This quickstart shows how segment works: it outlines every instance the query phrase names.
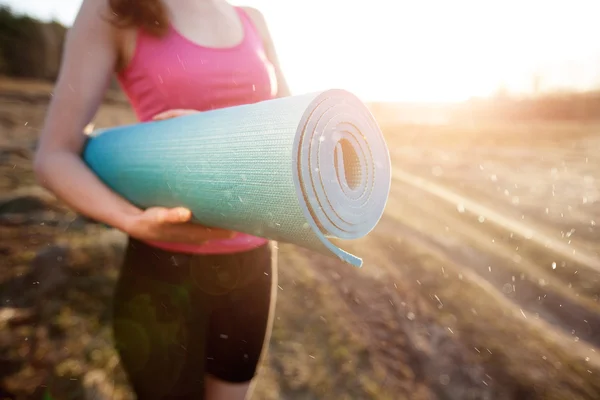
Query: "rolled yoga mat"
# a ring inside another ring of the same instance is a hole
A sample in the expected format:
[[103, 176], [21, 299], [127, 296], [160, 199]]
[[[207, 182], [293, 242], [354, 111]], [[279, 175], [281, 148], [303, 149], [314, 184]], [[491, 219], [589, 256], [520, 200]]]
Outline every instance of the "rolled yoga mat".
[[290, 243], [329, 255], [334, 255], [346, 262], [360, 267], [363, 260], [335, 246], [329, 238], [356, 239], [364, 236], [376, 226], [384, 211], [391, 185], [391, 170], [389, 153], [381, 131], [367, 107], [351, 93], [336, 89], [317, 93], [276, 99], [178, 117], [164, 121], [148, 122], [100, 130], [93, 133], [83, 153], [83, 159], [104, 183], [142, 209], [152, 206], [186, 206], [192, 211], [194, 220], [203, 225], [233, 230], [278, 241]]

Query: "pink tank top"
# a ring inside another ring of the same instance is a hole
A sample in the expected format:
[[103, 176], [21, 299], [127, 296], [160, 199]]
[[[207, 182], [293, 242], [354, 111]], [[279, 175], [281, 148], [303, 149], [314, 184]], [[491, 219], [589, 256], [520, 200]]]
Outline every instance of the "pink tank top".
[[[260, 35], [243, 9], [235, 7], [243, 25], [244, 36], [241, 42], [235, 46], [224, 48], [214, 48], [201, 46], [184, 37], [171, 24], [167, 36], [159, 38], [153, 37], [139, 30], [134, 55], [129, 65], [118, 74], [118, 80], [140, 121], [149, 121], [155, 114], [172, 109], [191, 109], [203, 111], [257, 102], [275, 97], [277, 90], [277, 84], [273, 66], [266, 57]], [[213, 240], [197, 245], [173, 243], [151, 242], [150, 244], [166, 250], [185, 253], [206, 254], [231, 253], [250, 250], [269, 242], [265, 239], [242, 233], [237, 233], [232, 239]]]

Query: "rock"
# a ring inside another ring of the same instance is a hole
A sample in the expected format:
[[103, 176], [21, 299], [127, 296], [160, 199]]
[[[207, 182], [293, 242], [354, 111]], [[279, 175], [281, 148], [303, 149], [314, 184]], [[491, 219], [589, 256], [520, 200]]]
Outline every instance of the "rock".
[[47, 203], [37, 197], [33, 196], [29, 196], [25, 195], [12, 198], [4, 199], [0, 200], [0, 214], [19, 214], [43, 210], [47, 208]]
[[38, 225], [44, 225], [54, 227], [58, 227], [64, 230], [75, 231], [83, 231], [88, 225], [102, 225], [102, 224], [87, 217], [76, 213], [63, 204], [49, 192], [42, 188], [37, 186], [33, 186], [16, 190], [6, 195], [0, 196], [0, 225], [9, 226]]
[[56, 210], [59, 208], [55, 197], [47, 191], [40, 187], [34, 186], [17, 190], [7, 195], [0, 197], [0, 215], [13, 214], [25, 214], [35, 212], [51, 210]]
[[17, 146], [11, 146], [0, 146], [0, 161], [4, 161], [8, 160], [12, 155], [17, 156], [24, 159], [31, 159], [32, 154], [30, 150], [26, 148]]
[[61, 215], [53, 211], [37, 211], [25, 214], [11, 213], [4, 214], [0, 214], [0, 225], [9, 226], [38, 225], [44, 225], [54, 227], [64, 224], [68, 227], [68, 222], [65, 222], [61, 217]]

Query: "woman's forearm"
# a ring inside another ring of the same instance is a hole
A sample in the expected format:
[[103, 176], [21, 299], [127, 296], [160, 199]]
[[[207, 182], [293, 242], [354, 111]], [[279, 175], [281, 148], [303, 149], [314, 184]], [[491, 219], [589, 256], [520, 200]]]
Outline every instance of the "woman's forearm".
[[90, 218], [126, 232], [129, 218], [140, 214], [141, 210], [108, 188], [85, 164], [78, 155], [65, 151], [56, 151], [38, 155], [35, 162], [35, 170], [37, 178], [40, 184], [52, 192], [61, 200], [74, 210]]

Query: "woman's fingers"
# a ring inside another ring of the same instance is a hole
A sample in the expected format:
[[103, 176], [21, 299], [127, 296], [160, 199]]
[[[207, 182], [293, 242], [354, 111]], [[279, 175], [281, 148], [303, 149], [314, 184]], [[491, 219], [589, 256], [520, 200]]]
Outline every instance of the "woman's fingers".
[[94, 131], [95, 125], [92, 123], [88, 123], [90, 124], [86, 125], [83, 131], [85, 135], [89, 135]]
[[147, 218], [155, 223], [181, 223], [189, 221], [191, 217], [191, 210], [181, 207], [171, 208], [171, 209], [160, 207], [153, 207], [147, 209], [144, 213]]
[[178, 208], [169, 209], [168, 212], [168, 217], [166, 222], [178, 223], [182, 222], [186, 222], [190, 220], [191, 218], [191, 211], [188, 209], [180, 207], [176, 207]]
[[164, 120], [180, 116], [187, 115], [199, 112], [195, 110], [181, 109], [171, 109], [173, 110], [169, 110], [156, 114], [152, 119], [156, 121], [160, 120]]
[[159, 207], [153, 207], [145, 210], [135, 229], [135, 231], [144, 236], [154, 236], [156, 240], [164, 240], [176, 242], [199, 243], [209, 240], [220, 239], [229, 239], [234, 237], [237, 233], [224, 229], [207, 227], [200, 224], [190, 222], [192, 214], [189, 209], [182, 207], [169, 208]]
[[155, 121], [168, 119], [174, 117], [174, 112], [177, 110], [167, 110], [169, 111], [162, 112], [160, 113], [155, 115], [152, 119], [155, 120]]

